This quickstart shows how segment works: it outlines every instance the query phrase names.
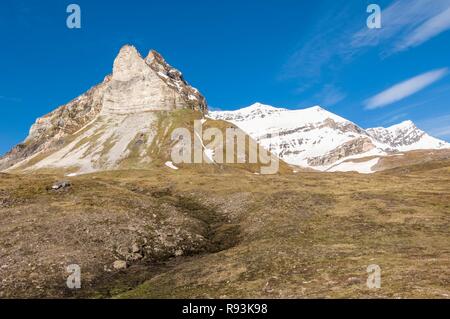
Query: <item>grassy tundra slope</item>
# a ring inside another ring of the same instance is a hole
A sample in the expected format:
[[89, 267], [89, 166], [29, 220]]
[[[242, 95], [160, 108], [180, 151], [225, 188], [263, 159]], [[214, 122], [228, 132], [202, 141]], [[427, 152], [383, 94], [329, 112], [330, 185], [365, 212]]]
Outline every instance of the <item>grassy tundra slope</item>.
[[[73, 186], [58, 192], [47, 189], [61, 176], [47, 175], [0, 175], [0, 297], [185, 298], [229, 298], [390, 297], [427, 297], [450, 298], [450, 161], [446, 160], [369, 175], [349, 173], [305, 173], [267, 176], [255, 175], [245, 170], [229, 169], [219, 174], [213, 170], [188, 168], [178, 171], [162, 167], [146, 170], [106, 172], [69, 178]], [[66, 288], [66, 265], [79, 264], [82, 270], [82, 289], [73, 291]], [[382, 268], [382, 288], [375, 290], [366, 288], [366, 267], [372, 263]], [[112, 266], [115, 260], [127, 260], [128, 269], [115, 270]]]

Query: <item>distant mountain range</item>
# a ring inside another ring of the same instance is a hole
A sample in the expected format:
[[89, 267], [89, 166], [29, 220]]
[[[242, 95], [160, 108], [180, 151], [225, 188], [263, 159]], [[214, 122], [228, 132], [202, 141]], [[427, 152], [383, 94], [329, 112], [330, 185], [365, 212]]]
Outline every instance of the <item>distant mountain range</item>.
[[321, 171], [357, 171], [363, 173], [370, 173], [375, 171], [380, 158], [390, 156], [398, 156], [405, 152], [416, 150], [433, 150], [450, 148], [450, 143], [432, 137], [420, 129], [411, 121], [406, 121], [388, 128], [378, 128], [364, 129], [352, 122], [317, 106], [305, 109], [291, 110], [257, 103], [236, 111], [210, 112], [210, 118], [228, 121], [236, 125], [260, 143], [289, 164]]
[[[151, 163], [175, 169], [171, 162], [171, 133], [175, 128], [184, 127], [192, 131], [194, 119], [201, 119], [209, 125], [219, 127], [236, 126], [284, 161], [282, 166], [291, 171], [288, 164], [297, 166], [292, 170], [309, 169], [320, 171], [357, 171], [363, 173], [369, 173], [382, 169], [378, 166], [380, 159], [415, 150], [434, 150], [450, 148], [450, 144], [432, 137], [419, 129], [410, 120], [388, 128], [364, 129], [349, 121], [318, 106], [301, 110], [291, 110], [269, 106], [258, 103], [237, 111], [209, 112], [205, 97], [185, 81], [181, 72], [169, 65], [159, 53], [152, 51], [144, 59], [133, 46], [123, 46], [114, 62], [112, 74], [105, 77], [104, 81], [70, 102], [37, 120], [31, 128], [28, 138], [0, 159], [0, 171], [17, 172], [44, 170], [58, 170], [69, 175], [119, 169], [146, 169]], [[209, 155], [213, 149], [204, 149]]]

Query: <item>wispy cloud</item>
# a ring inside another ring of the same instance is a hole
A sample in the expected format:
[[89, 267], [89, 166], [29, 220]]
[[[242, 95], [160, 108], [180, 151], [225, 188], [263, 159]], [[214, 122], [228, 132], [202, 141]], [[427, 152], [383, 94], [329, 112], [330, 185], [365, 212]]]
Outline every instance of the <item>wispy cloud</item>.
[[[298, 48], [291, 55], [283, 67], [279, 78], [283, 80], [290, 79], [300, 79], [307, 80], [310, 87], [315, 85], [325, 78], [332, 81], [334, 76], [339, 70], [369, 49], [377, 49], [382, 56], [386, 56], [418, 46], [445, 31], [450, 29], [450, 0], [396, 0], [382, 10], [382, 28], [378, 30], [369, 29], [366, 25], [361, 23], [361, 19], [355, 16], [355, 10], [361, 10], [361, 5], [347, 1], [343, 7], [342, 4], [330, 6], [323, 10], [315, 25], [309, 27], [309, 31], [305, 36], [305, 41], [300, 42]], [[365, 10], [361, 11], [361, 15], [365, 14]]]
[[340, 89], [335, 86], [331, 84], [326, 84], [322, 89], [315, 97], [316, 99], [320, 100], [321, 104], [322, 105], [327, 107], [328, 106], [332, 106], [340, 102], [346, 98], [347, 97], [346, 93], [342, 92]]
[[418, 1], [404, 0], [398, 0], [382, 11], [382, 28], [374, 32], [365, 27], [353, 35], [351, 43], [351, 48], [356, 49], [366, 47], [373, 47], [386, 43], [388, 48], [385, 54], [389, 54], [405, 50], [411, 47], [417, 46], [425, 42], [450, 28], [450, 2], [447, 0], [422, 0]]
[[333, 68], [335, 64], [334, 57], [346, 51], [345, 47], [347, 42], [343, 40], [349, 38], [355, 29], [353, 23], [351, 7], [354, 5], [349, 2], [344, 4], [341, 3], [332, 5], [320, 12], [320, 16], [315, 25], [309, 27], [309, 32], [306, 32], [305, 38], [291, 55], [283, 67], [281, 72], [280, 79], [301, 78], [310, 80], [320, 77], [324, 68]]
[[388, 112], [378, 115], [380, 116], [370, 118], [373, 120], [373, 123], [382, 123], [382, 125], [385, 125], [393, 123], [401, 118], [406, 116], [408, 115], [410, 110], [417, 106], [417, 102], [416, 104], [409, 104], [406, 106], [396, 109], [394, 109]]
[[405, 119], [408, 115], [408, 113], [399, 113], [401, 114], [397, 114], [384, 121], [382, 124], [385, 125], [389, 125], [400, 121], [401, 120]]
[[395, 85], [388, 89], [376, 95], [369, 99], [365, 101], [366, 109], [371, 110], [387, 106], [388, 105], [397, 102], [406, 98], [422, 90], [440, 79], [445, 76], [448, 72], [448, 68], [443, 68], [436, 70], [430, 71], [420, 75], [414, 77], [405, 81]]
[[437, 137], [446, 139], [450, 142], [450, 114], [446, 115], [445, 115], [437, 117], [424, 120], [417, 123], [419, 127], [425, 130], [431, 135]]
[[423, 43], [445, 31], [450, 29], [450, 6], [448, 9], [432, 18], [428, 20], [408, 35], [406, 37], [396, 48], [400, 51], [411, 47], [415, 47]]
[[379, 48], [381, 55], [388, 55], [421, 45], [432, 38], [450, 29], [450, 0], [396, 0], [382, 11], [382, 28], [377, 30], [369, 29], [365, 24], [361, 25], [361, 20], [355, 17], [354, 10], [361, 10], [361, 6], [348, 1], [342, 8], [342, 4], [329, 7], [322, 13], [315, 26], [310, 27], [308, 41], [302, 42], [298, 49], [291, 55], [282, 70], [281, 79], [300, 78], [311, 80], [321, 77], [324, 70], [334, 71], [341, 66], [351, 62], [355, 57], [365, 52], [366, 49]]

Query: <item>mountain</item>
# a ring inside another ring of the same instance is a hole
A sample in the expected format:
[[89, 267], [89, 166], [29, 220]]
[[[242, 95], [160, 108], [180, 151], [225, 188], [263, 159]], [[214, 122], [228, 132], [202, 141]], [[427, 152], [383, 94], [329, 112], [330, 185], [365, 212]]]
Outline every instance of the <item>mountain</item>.
[[145, 163], [151, 160], [150, 148], [157, 133], [158, 115], [155, 111], [169, 111], [187, 109], [203, 113], [208, 109], [205, 98], [185, 81], [181, 73], [166, 63], [162, 56], [155, 51], [151, 51], [144, 60], [133, 46], [123, 46], [114, 62], [113, 73], [105, 77], [104, 81], [69, 103], [58, 108], [49, 114], [37, 120], [24, 143], [17, 146], [0, 160], [0, 169], [26, 167], [30, 169], [65, 167], [72, 167], [73, 171], [88, 172], [117, 167], [134, 151], [140, 155], [139, 161]]
[[273, 148], [273, 153], [277, 155], [287, 163], [305, 168], [310, 168], [321, 171], [357, 171], [363, 173], [370, 173], [374, 171], [380, 157], [391, 156], [401, 152], [425, 149], [439, 149], [450, 148], [450, 144], [432, 137], [419, 129], [410, 121], [405, 122], [388, 128], [378, 128], [365, 130], [354, 123], [328, 111], [318, 106], [299, 110], [290, 110], [257, 103], [248, 107], [236, 111], [210, 112], [208, 117], [229, 121], [239, 127], [264, 146]]
[[[0, 160], [0, 171], [17, 172], [46, 171], [52, 173], [56, 171], [69, 176], [100, 171], [124, 169], [148, 169], [150, 165], [157, 165], [174, 170], [180, 169], [171, 162], [176, 141], [172, 141], [172, 133], [177, 129], [188, 130], [194, 145], [201, 137], [194, 134], [194, 124], [196, 120], [201, 123], [202, 129], [212, 128], [221, 132], [226, 140], [215, 138], [205, 146], [203, 139], [200, 144], [200, 156], [215, 165], [209, 165], [208, 169], [225, 169], [228, 164], [255, 172], [261, 171], [262, 165], [261, 156], [255, 161], [250, 161], [250, 155], [258, 153], [259, 147], [256, 143], [250, 143], [244, 154], [234, 155], [234, 162], [225, 164], [219, 161], [221, 154], [214, 151], [220, 147], [224, 154], [233, 137], [226, 136], [225, 131], [231, 127], [229, 123], [204, 118], [208, 108], [206, 100], [200, 92], [185, 81], [181, 72], [169, 65], [160, 54], [152, 50], [144, 59], [133, 46], [126, 45], [122, 48], [114, 62], [112, 74], [105, 77], [104, 81], [77, 98], [36, 121], [25, 141], [14, 148]], [[231, 126], [236, 132], [240, 132], [246, 140], [251, 139], [237, 127]], [[194, 150], [193, 157], [187, 164], [199, 161]], [[282, 163], [282, 170], [291, 170], [286, 164]], [[272, 156], [263, 159], [276, 159]], [[176, 150], [183, 152], [182, 148]]]
[[174, 170], [179, 169], [170, 161], [173, 149], [172, 132], [182, 127], [190, 132], [195, 145], [194, 120], [201, 121], [203, 127], [219, 129], [226, 140], [212, 139], [208, 145], [201, 143], [203, 155], [215, 164], [214, 168], [223, 168], [217, 148], [225, 149], [235, 139], [224, 134], [230, 127], [242, 130], [247, 139], [253, 139], [245, 153], [235, 158], [235, 163], [241, 163], [245, 169], [255, 172], [261, 168], [261, 157], [254, 163], [250, 163], [250, 149], [255, 150], [260, 145], [282, 159], [282, 170], [292, 171], [284, 162], [298, 167], [322, 171], [356, 171], [367, 174], [383, 168], [379, 164], [381, 158], [415, 150], [450, 148], [450, 144], [431, 137], [409, 121], [387, 128], [363, 129], [354, 123], [317, 106], [300, 110], [277, 108], [259, 103], [237, 111], [211, 112], [207, 118], [208, 108], [205, 97], [185, 80], [181, 72], [169, 65], [160, 54], [153, 50], [144, 59], [133, 46], [126, 45], [122, 48], [114, 61], [112, 74], [105, 77], [103, 81], [72, 101], [37, 120], [25, 141], [15, 147], [0, 159], [0, 171], [14, 172], [51, 171], [58, 170], [67, 175], [119, 169], [145, 169], [150, 165], [161, 165]]
[[431, 136], [418, 128], [413, 122], [408, 120], [396, 125], [386, 128], [380, 127], [367, 129], [366, 131], [370, 136], [379, 141], [392, 147], [393, 150], [403, 152], [415, 150], [430, 149], [438, 149], [449, 148], [449, 143], [442, 141]]

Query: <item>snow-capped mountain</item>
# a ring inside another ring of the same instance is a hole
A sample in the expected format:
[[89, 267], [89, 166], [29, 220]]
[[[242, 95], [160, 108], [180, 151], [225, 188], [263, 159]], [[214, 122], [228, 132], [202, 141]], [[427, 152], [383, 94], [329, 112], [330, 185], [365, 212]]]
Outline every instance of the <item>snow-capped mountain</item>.
[[383, 143], [391, 146], [394, 150], [403, 152], [424, 149], [440, 149], [449, 147], [449, 143], [440, 140], [433, 137], [416, 127], [416, 126], [413, 122], [408, 120], [387, 128], [380, 127], [367, 129], [366, 132], [375, 139]]
[[[299, 110], [290, 110], [257, 103], [252, 106], [235, 111], [213, 112], [208, 113], [211, 118], [228, 121], [238, 126], [265, 147], [270, 148], [272, 152], [288, 163], [291, 164], [323, 171], [346, 171], [353, 170], [365, 173], [374, 172], [373, 168], [378, 162], [377, 158], [411, 150], [450, 148], [450, 144], [434, 138], [417, 128], [413, 123], [409, 121], [387, 128], [380, 128], [364, 130], [354, 123], [328, 111], [318, 106]], [[366, 162], [356, 159], [369, 158]]]

